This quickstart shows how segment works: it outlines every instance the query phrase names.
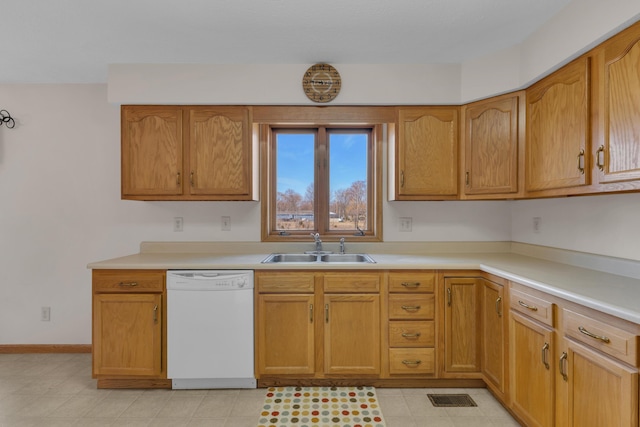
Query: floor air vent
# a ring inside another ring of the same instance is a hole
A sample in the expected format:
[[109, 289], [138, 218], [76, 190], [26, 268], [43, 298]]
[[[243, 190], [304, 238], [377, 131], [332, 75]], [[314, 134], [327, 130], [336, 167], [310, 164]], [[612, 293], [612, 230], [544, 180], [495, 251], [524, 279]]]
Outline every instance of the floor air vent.
[[477, 405], [468, 394], [427, 394], [434, 407], [476, 407]]

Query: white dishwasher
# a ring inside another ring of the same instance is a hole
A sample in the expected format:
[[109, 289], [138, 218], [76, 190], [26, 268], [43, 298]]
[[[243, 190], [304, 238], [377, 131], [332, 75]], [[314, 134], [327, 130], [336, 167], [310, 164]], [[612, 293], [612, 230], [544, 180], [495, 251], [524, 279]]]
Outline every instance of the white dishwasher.
[[167, 375], [172, 381], [172, 389], [234, 388], [256, 388], [256, 381], [254, 373], [254, 339], [253, 270], [168, 270], [167, 276]]

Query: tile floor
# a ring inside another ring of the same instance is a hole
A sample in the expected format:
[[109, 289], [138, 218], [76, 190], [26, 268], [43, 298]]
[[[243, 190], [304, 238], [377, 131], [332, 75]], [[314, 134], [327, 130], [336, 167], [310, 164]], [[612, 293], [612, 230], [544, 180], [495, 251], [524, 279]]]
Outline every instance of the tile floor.
[[[255, 427], [264, 400], [265, 390], [98, 390], [91, 378], [91, 356], [87, 354], [0, 354], [0, 427], [73, 426], [164, 426]], [[427, 398], [426, 393], [460, 393], [461, 389], [376, 389], [387, 427], [494, 426], [515, 426], [519, 425], [485, 389], [465, 389], [479, 405], [475, 408], [434, 408]]]

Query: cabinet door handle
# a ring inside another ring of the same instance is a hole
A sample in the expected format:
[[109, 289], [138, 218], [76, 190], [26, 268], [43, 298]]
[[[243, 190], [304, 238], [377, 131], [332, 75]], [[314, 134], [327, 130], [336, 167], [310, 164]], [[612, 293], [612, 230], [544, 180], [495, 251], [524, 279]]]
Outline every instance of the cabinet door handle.
[[418, 306], [414, 306], [402, 305], [401, 308], [406, 311], [411, 312], [416, 312], [420, 310], [421, 306], [417, 305]]
[[194, 187], [195, 186], [195, 182], [194, 178], [195, 172], [193, 171], [191, 171], [190, 176], [190, 183], [191, 187]]
[[581, 149], [580, 152], [577, 157], [577, 167], [581, 174], [584, 174], [584, 167], [585, 169], [584, 158], [585, 153], [584, 149]]
[[602, 171], [604, 170], [604, 162], [605, 164], [604, 157], [604, 147], [605, 146], [601, 145], [596, 152], [596, 164], [599, 170]]
[[134, 287], [138, 286], [138, 283], [136, 282], [120, 282], [118, 285], [122, 287]]
[[535, 306], [531, 306], [527, 304], [520, 300], [518, 302], [519, 305], [532, 311], [538, 311], [538, 308]]
[[568, 379], [566, 368], [567, 357], [568, 357], [566, 352], [563, 352], [559, 360], [559, 369], [564, 381], [567, 381]]
[[549, 370], [550, 368], [550, 366], [548, 360], [549, 343], [547, 343], [545, 342], [542, 348], [542, 362], [546, 369]]
[[498, 297], [495, 302], [495, 309], [498, 316], [498, 317], [502, 317], [501, 306], [502, 297]]
[[404, 187], [404, 171], [401, 171], [400, 174], [400, 187]]
[[420, 286], [422, 284], [419, 282], [403, 282], [400, 284], [404, 287], [409, 288], [416, 288]]
[[451, 306], [452, 304], [452, 294], [451, 288], [447, 288], [447, 302], [448, 306]]
[[309, 317], [310, 323], [313, 323], [313, 308], [314, 308], [313, 304], [310, 304], [310, 311], [309, 309], [310, 315], [310, 319]]
[[325, 322], [328, 323], [329, 321], [329, 305], [327, 304], [325, 304]]
[[418, 332], [416, 333], [402, 333], [402, 337], [407, 338], [419, 338], [421, 335], [422, 334]]
[[590, 337], [605, 342], [603, 343], [608, 343], [611, 341], [610, 340], [607, 336], [599, 335], [594, 334], [587, 330], [583, 327], [579, 325], [578, 329], [581, 333]]
[[181, 184], [181, 174], [179, 171], [176, 176], [176, 185], [180, 186]]
[[466, 186], [469, 186], [469, 172], [467, 172], [469, 171], [465, 172], [465, 182]]
[[422, 363], [421, 360], [403, 360], [402, 363], [406, 365], [418, 365]]
[[155, 305], [153, 311], [153, 319], [154, 323], [157, 323], [158, 320], [157, 315], [158, 305]]

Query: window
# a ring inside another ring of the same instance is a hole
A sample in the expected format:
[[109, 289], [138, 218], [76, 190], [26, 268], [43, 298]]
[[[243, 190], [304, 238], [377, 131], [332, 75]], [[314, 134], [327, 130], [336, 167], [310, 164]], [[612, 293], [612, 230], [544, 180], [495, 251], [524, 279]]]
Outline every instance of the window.
[[309, 233], [318, 233], [325, 239], [355, 236], [364, 240], [380, 240], [379, 221], [380, 216], [379, 201], [379, 126], [348, 127], [340, 126], [315, 126], [311, 127], [285, 126], [280, 127], [272, 126], [269, 130], [267, 162], [268, 178], [263, 200], [267, 205], [263, 221], [263, 240], [284, 240], [309, 239]]

